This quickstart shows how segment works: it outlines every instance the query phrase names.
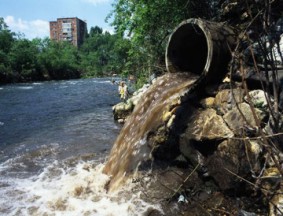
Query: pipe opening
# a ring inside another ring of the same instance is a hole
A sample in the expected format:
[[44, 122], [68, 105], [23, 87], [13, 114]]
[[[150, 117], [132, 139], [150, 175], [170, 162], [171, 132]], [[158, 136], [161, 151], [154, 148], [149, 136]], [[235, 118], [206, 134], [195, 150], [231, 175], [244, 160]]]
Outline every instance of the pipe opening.
[[207, 61], [208, 53], [208, 46], [205, 34], [200, 27], [192, 23], [188, 23], [181, 26], [176, 30], [172, 36], [168, 47], [167, 60], [174, 66], [174, 70], [180, 72], [191, 72], [197, 74], [201, 74], [205, 67]]

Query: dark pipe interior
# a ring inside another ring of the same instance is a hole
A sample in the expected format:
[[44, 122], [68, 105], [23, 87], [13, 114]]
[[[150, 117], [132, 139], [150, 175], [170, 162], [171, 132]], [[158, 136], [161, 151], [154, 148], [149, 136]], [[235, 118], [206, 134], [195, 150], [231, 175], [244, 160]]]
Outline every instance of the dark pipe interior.
[[207, 59], [208, 51], [208, 47], [205, 35], [199, 26], [191, 24], [187, 24], [182, 26], [178, 29], [174, 33], [171, 38], [168, 52], [167, 56], [177, 70], [186, 72], [187, 71], [192, 72], [198, 74], [202, 73], [206, 63]]

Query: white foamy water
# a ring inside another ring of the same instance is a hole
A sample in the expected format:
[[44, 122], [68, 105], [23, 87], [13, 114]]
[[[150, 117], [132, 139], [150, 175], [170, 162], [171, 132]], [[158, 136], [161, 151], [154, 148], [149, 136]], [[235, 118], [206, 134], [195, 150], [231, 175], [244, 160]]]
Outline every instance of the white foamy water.
[[87, 162], [79, 162], [73, 167], [56, 161], [43, 170], [40, 174], [26, 179], [12, 178], [0, 179], [0, 214], [9, 216], [20, 215], [56, 215], [69, 216], [90, 215], [109, 216], [144, 215], [153, 209], [159, 209], [159, 207], [145, 202], [140, 198], [140, 193], [132, 194], [131, 191], [132, 186], [129, 181], [120, 191], [110, 194], [105, 190], [105, 185], [109, 182], [109, 177], [102, 173], [104, 165], [95, 161]]
[[[120, 130], [120, 125], [114, 123], [111, 106], [120, 102], [117, 92], [117, 86], [112, 84], [109, 79], [83, 79], [85, 80], [56, 81], [28, 84], [21, 84], [5, 85], [1, 91], [0, 106], [0, 215], [7, 216], [93, 216], [130, 216], [147, 215], [147, 211], [157, 207], [143, 201], [140, 197], [140, 192], [131, 192], [134, 184], [130, 182], [114, 194], [107, 193], [105, 186], [110, 178], [102, 173], [103, 161], [108, 154]], [[134, 191], [140, 191], [136, 187]]]
[[33, 86], [22, 86], [18, 87], [19, 89], [26, 90], [33, 89]]

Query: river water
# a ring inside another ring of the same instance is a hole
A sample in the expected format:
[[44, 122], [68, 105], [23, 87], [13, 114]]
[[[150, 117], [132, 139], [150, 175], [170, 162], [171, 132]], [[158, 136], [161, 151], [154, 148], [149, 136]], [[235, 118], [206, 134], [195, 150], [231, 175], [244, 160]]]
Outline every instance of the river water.
[[117, 192], [110, 194], [105, 191], [105, 186], [109, 180], [108, 176], [102, 174], [103, 167], [112, 146], [122, 126], [114, 122], [112, 114], [112, 105], [118, 103], [117, 86], [112, 84], [109, 79], [86, 79], [84, 80], [58, 81], [8, 85], [0, 86], [0, 215], [102, 215], [141, 215], [151, 208], [159, 208], [146, 203], [140, 199], [138, 193], [132, 194], [129, 185]]

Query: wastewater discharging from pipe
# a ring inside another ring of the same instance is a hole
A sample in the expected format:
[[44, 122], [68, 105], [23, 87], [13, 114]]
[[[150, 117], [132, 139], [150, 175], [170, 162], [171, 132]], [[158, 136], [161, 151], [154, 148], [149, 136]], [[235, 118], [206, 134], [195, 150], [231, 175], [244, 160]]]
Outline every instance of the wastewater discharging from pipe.
[[[0, 215], [75, 215], [112, 215], [145, 215], [153, 209], [162, 210], [158, 203], [145, 202], [141, 197], [141, 191], [133, 193], [131, 189], [135, 184], [126, 180], [141, 162], [150, 158], [150, 150], [146, 145], [146, 137], [148, 132], [155, 129], [161, 122], [163, 112], [169, 104], [187, 91], [197, 77], [189, 74], [168, 73], [158, 79], [147, 91], [124, 126], [119, 136], [120, 126], [115, 123], [111, 111], [111, 106], [119, 102], [117, 95], [117, 86], [112, 85], [108, 79], [93, 79], [9, 85], [0, 87], [0, 110], [1, 134], [0, 141]], [[106, 190], [106, 185], [110, 182], [112, 192]], [[116, 141], [110, 154], [110, 150], [115, 140]]]
[[129, 175], [133, 174], [140, 164], [145, 161], [151, 159], [151, 149], [147, 144], [147, 136], [149, 132], [154, 131], [164, 122], [164, 116], [166, 111], [170, 110], [169, 107], [173, 102], [180, 99], [196, 81], [199, 76], [189, 73], [168, 73], [158, 78], [156, 81], [144, 94], [131, 115], [127, 120], [118, 137], [112, 149], [107, 163], [104, 169], [105, 173], [112, 177], [109, 187], [110, 191], [114, 190], [119, 187], [121, 183], [125, 181]]
[[152, 149], [147, 144], [148, 135], [155, 130], [164, 122], [165, 115], [170, 108], [171, 103], [175, 104], [203, 77], [211, 83], [220, 81], [226, 72], [227, 64], [230, 59], [230, 50], [235, 40], [233, 30], [221, 23], [216, 23], [193, 19], [189, 19], [179, 25], [170, 37], [166, 53], [166, 64], [168, 73], [158, 78], [155, 83], [148, 88], [127, 120], [122, 129], [114, 122], [110, 107], [119, 102], [117, 94], [117, 86], [112, 85], [108, 79], [91, 79], [67, 81], [7, 85], [0, 88], [0, 214], [9, 216], [20, 215], [32, 215], [36, 216], [51, 215], [81, 216], [97, 215], [101, 216], [132, 215], [147, 215], [154, 209], [162, 212], [160, 205], [141, 198], [142, 189], [133, 191], [134, 184], [131, 179], [141, 164], [152, 159]]

